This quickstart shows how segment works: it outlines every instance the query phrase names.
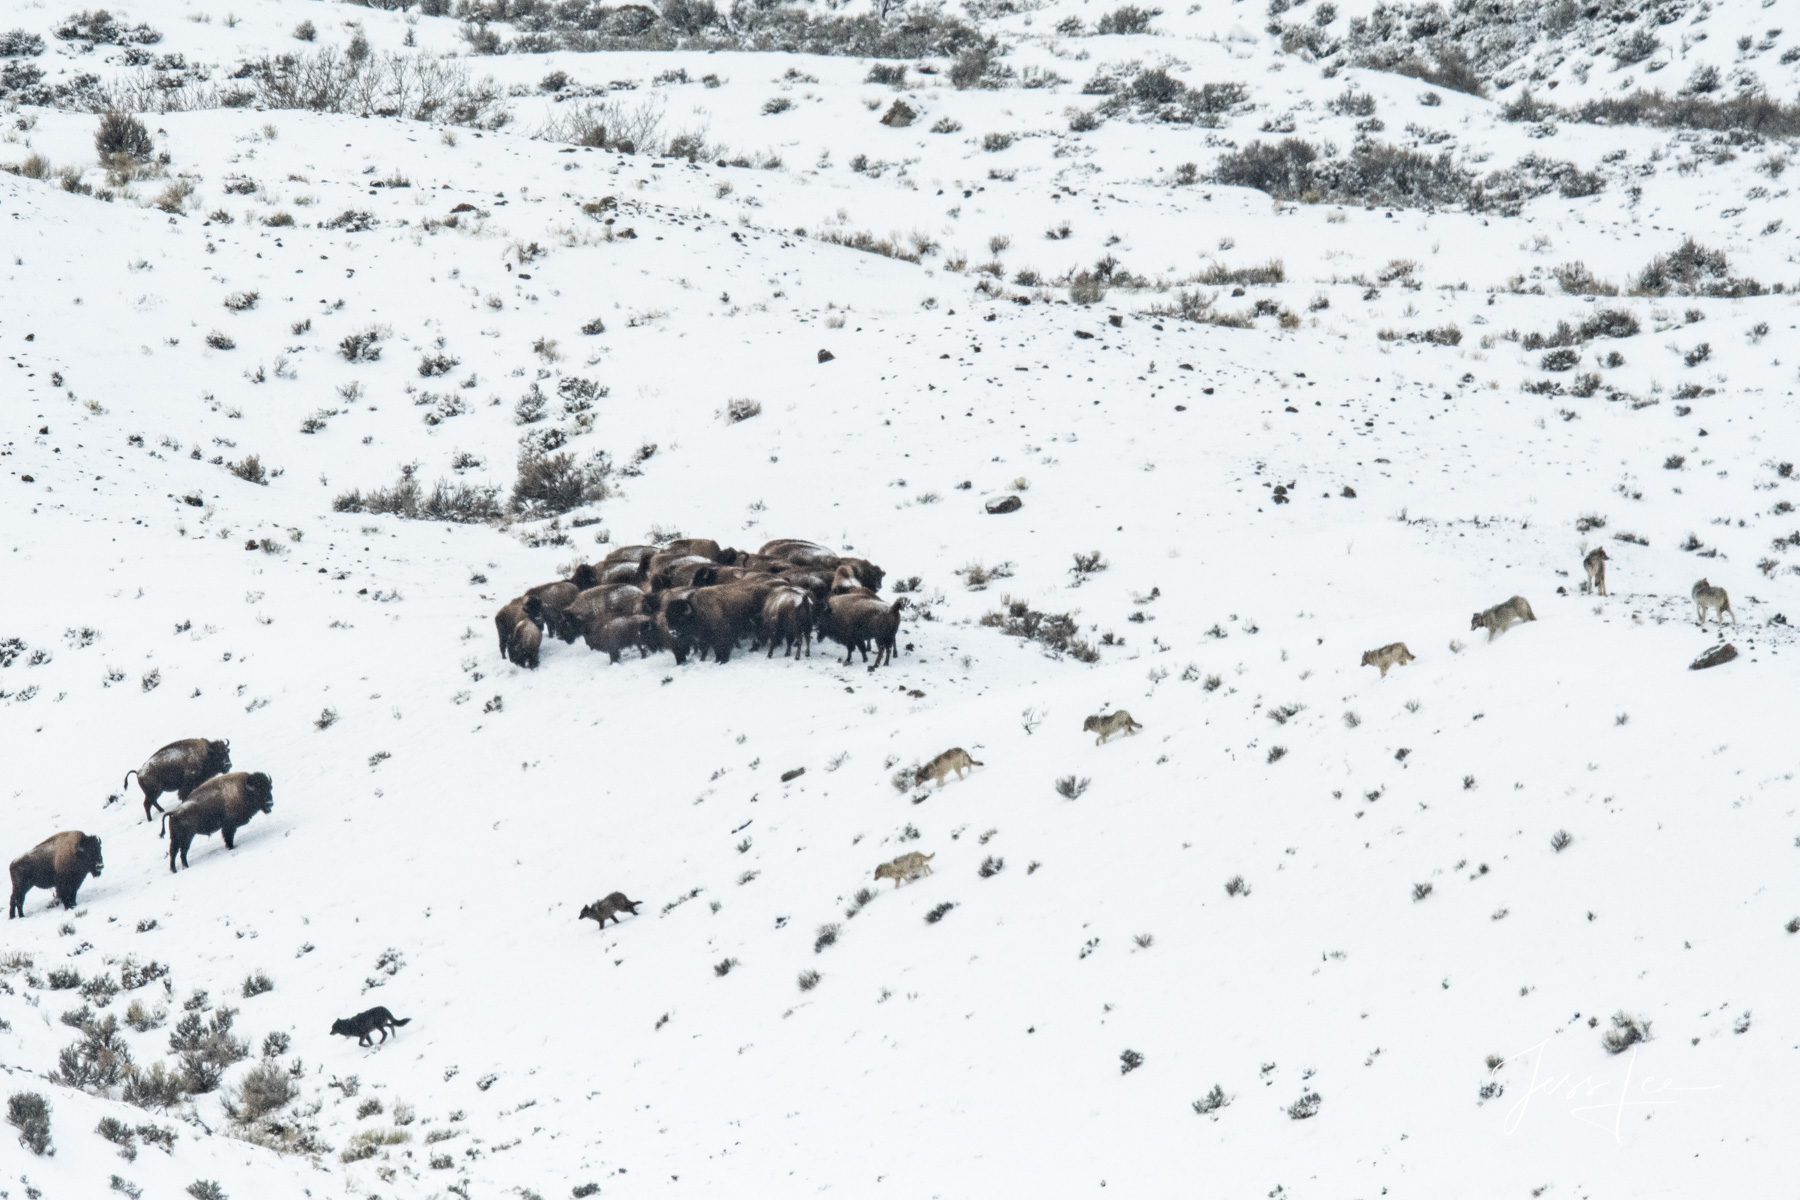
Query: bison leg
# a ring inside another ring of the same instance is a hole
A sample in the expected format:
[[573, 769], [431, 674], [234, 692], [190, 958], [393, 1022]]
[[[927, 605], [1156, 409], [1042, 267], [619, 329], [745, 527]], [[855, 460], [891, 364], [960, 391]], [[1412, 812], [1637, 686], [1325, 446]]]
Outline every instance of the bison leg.
[[8, 913], [9, 919], [24, 916], [24, 905], [26, 893], [28, 889], [15, 886], [11, 896]]
[[144, 808], [146, 822], [156, 819], [150, 814], [153, 806], [160, 812], [165, 811], [157, 800], [161, 793], [151, 794], [147, 788], [145, 789]]

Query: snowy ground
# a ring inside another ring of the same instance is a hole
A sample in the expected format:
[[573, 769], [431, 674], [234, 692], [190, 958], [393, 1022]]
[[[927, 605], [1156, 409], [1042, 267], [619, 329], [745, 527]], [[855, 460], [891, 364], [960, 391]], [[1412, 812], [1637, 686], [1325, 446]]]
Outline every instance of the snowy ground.
[[[0, 724], [9, 753], [8, 856], [63, 828], [101, 835], [107, 863], [70, 915], [34, 891], [0, 962], [0, 1071], [52, 1103], [53, 1158], [0, 1138], [0, 1175], [45, 1198], [172, 1194], [207, 1179], [231, 1197], [747, 1194], [1070, 1195], [1292, 1197], [1771, 1194], [1788, 1175], [1797, 817], [1783, 697], [1800, 679], [1796, 577], [1795, 231], [1775, 140], [1735, 147], [1661, 128], [1570, 123], [1540, 138], [1483, 99], [1285, 55], [1257, 12], [1224, 5], [1159, 19], [1143, 37], [1054, 37], [1055, 6], [980, 23], [1063, 85], [982, 90], [865, 84], [868, 59], [741, 53], [516, 54], [468, 61], [521, 93], [498, 131], [301, 111], [218, 109], [145, 116], [168, 170], [104, 202], [40, 179], [0, 174], [6, 590]], [[752, 548], [773, 537], [811, 537], [921, 580], [891, 669], [745, 654], [725, 664], [606, 658], [552, 641], [534, 673], [497, 656], [491, 614], [511, 596], [613, 546], [676, 533]], [[1326, 108], [1349, 84], [1373, 97], [1390, 130], [1497, 170], [1536, 150], [1604, 176], [1599, 195], [1531, 199], [1519, 215], [1293, 203], [1203, 180], [1274, 117], [1347, 147], [1356, 122]], [[216, 1089], [155, 1113], [57, 1081], [68, 1011], [168, 1010], [161, 1026], [120, 1032], [139, 1068], [173, 1060], [168, 1037], [197, 989], [251, 1050]], [[557, 520], [455, 525], [333, 510], [335, 496], [415, 476], [510, 490], [521, 439], [550, 430], [613, 463], [610, 498]], [[120, 777], [169, 740], [229, 736], [236, 769], [268, 772], [276, 802], [226, 849], [205, 837], [179, 875]], [[461, 52], [454, 20], [278, 0], [226, 14], [167, 0], [126, 12], [221, 78], [310, 16], [323, 46], [362, 30], [379, 51]], [[1095, 69], [1132, 60], [1249, 87], [1254, 106], [1210, 130], [1120, 118], [1071, 134]], [[546, 137], [564, 105], [535, 88], [554, 69], [764, 168], [572, 147]], [[1689, 235], [1778, 293], [1738, 298], [1563, 295], [1552, 269], [1575, 260], [1621, 287]], [[92, 114], [26, 105], [6, 113], [0, 164], [38, 154], [100, 188]], [[1008, 597], [1076, 618], [1100, 657], [1089, 665], [979, 623]], [[1610, 309], [1637, 317], [1639, 333], [1587, 341], [1573, 373], [1549, 374], [1517, 338]], [[1249, 329], [1158, 316], [1200, 272], [1274, 261], [1283, 283], [1200, 288]], [[227, 1112], [271, 1032], [299, 1096], [256, 1129]], [[54, 38], [61, 10], [20, 4], [0, 21], [42, 34], [46, 76], [125, 69]], [[1081, 306], [1047, 282], [1111, 255], [1143, 283]], [[1779, 21], [1778, 8], [1719, 3], [1694, 64]], [[326, 1034], [331, 1022], [379, 1002], [412, 1022], [374, 1051]], [[893, 775], [958, 745], [985, 764], [941, 789], [895, 789]], [[1696, 629], [1688, 590], [1701, 575], [1730, 590], [1738, 630]], [[178, 1131], [127, 1161], [93, 1130], [104, 1116]], [[1488, 642], [1468, 615], [1518, 593], [1540, 618]], [[896, 890], [872, 869], [907, 849], [935, 853], [934, 873]], [[645, 907], [602, 933], [575, 914], [615, 888]], [[54, 989], [153, 962], [169, 974], [136, 990]], [[1096, 747], [1082, 719], [1127, 707], [1144, 731]], [[928, 247], [917, 264], [826, 242], [831, 232]], [[1617, 1013], [1648, 1021], [1650, 1039], [1614, 1057], [1601, 1044]], [[1362, 651], [1400, 639], [1418, 658], [1379, 680]], [[1579, 595], [1585, 552], [1610, 552], [1609, 597]], [[608, 388], [586, 415], [563, 407], [568, 378]], [[1791, 102], [1796, 69], [1768, 51], [1766, 85]], [[374, 328], [380, 360], [348, 363], [339, 343]], [[1687, 664], [1727, 638], [1741, 657], [1711, 672]], [[876, 122], [896, 96], [921, 114], [906, 130]], [[521, 427], [515, 405], [536, 387], [547, 417]], [[195, 189], [166, 213], [151, 203], [181, 176]], [[344, 1160], [367, 1130], [392, 1131], [369, 1158]], [[303, 1132], [313, 1154], [256, 1146]], [[1455, 325], [1455, 346], [1406, 339]], [[227, 471], [253, 454], [262, 487]], [[973, 589], [969, 565], [1010, 571]]]

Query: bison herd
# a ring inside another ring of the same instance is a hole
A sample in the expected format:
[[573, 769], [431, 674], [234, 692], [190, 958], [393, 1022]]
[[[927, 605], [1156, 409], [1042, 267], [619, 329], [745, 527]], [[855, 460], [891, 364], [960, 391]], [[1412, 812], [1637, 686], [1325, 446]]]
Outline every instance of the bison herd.
[[[195, 836], [221, 834], [227, 849], [235, 849], [235, 833], [256, 814], [272, 812], [272, 782], [266, 773], [231, 772], [230, 742], [195, 738], [176, 742], [159, 749], [139, 768], [126, 774], [126, 785], [135, 774], [143, 794], [146, 821], [153, 820], [151, 808], [163, 812], [162, 821], [169, 843], [169, 871], [188, 866], [188, 854]], [[26, 895], [34, 888], [52, 889], [65, 910], [74, 908], [79, 888], [89, 875], [100, 876], [103, 866], [100, 838], [77, 831], [58, 832], [10, 864], [12, 888], [8, 919], [23, 916]], [[159, 797], [173, 791], [180, 802], [164, 812]]]
[[616, 548], [598, 563], [578, 565], [569, 579], [539, 585], [508, 602], [495, 616], [500, 653], [519, 667], [536, 668], [545, 635], [573, 644], [579, 638], [617, 663], [623, 653], [635, 647], [643, 658], [666, 649], [680, 665], [691, 655], [725, 663], [747, 638], [752, 652], [766, 645], [769, 658], [779, 646], [787, 657], [810, 656], [815, 637], [845, 646], [847, 665], [858, 651], [867, 663], [871, 644], [877, 652], [871, 670], [895, 657], [903, 597], [889, 602], [879, 596], [884, 570], [865, 559], [838, 555], [815, 543], [791, 539], [770, 541], [754, 552], [723, 548], [710, 539], [680, 539], [663, 546], [637, 545]]

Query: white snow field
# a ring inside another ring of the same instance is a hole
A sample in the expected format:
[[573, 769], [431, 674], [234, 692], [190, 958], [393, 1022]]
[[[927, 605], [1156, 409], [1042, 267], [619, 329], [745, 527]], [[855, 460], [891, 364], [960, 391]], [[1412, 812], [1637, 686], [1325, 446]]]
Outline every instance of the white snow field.
[[[69, 912], [35, 889], [0, 945], [0, 1197], [1072, 1196], [1345, 1198], [1774, 1196], [1791, 1190], [1800, 876], [1791, 698], [1800, 684], [1796, 365], [1800, 22], [1785, 2], [1385, 7], [1211, 1], [1165, 13], [1031, 0], [940, 9], [496, 4], [379, 9], [313, 0], [137, 0], [107, 16], [22, 0], [0, 11], [0, 460], [0, 711], [8, 859], [62, 829], [101, 837], [105, 862]], [[536, 670], [500, 657], [492, 616], [511, 598], [623, 546], [687, 536], [748, 550], [790, 536], [877, 562], [904, 609], [897, 660], [874, 671], [827, 640], [797, 660], [744, 643], [728, 662], [601, 654], [546, 636]], [[169, 741], [228, 737], [233, 768], [271, 777], [274, 807], [175, 872], [129, 772]], [[520, 466], [562, 453], [588, 489], [565, 504], [514, 492]], [[409, 1023], [369, 1049], [327, 1030], [378, 1003]], [[911, 786], [909, 771], [954, 746], [981, 764], [940, 786]], [[1490, 639], [1469, 616], [1518, 594], [1537, 616]], [[1694, 624], [1700, 578], [1729, 591], [1735, 627]], [[577, 913], [617, 889], [642, 907], [600, 930]], [[1144, 728], [1098, 746], [1083, 720], [1121, 708]], [[874, 868], [912, 850], [933, 870], [897, 887]], [[1416, 658], [1380, 676], [1362, 653], [1400, 640]], [[1585, 594], [1584, 554], [1608, 551], [1608, 596]], [[398, 484], [414, 515], [371, 510]], [[1689, 668], [1726, 641], [1736, 660]]]

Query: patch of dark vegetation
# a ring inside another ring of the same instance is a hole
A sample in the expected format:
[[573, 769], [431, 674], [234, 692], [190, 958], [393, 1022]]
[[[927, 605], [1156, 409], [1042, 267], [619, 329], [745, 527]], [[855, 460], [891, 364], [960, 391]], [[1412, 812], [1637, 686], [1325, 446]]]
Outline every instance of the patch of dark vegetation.
[[1687, 237], [1675, 251], [1655, 258], [1642, 270], [1630, 290], [1635, 295], [1665, 296], [1669, 295], [1726, 297], [1730, 298], [1761, 295], [1770, 290], [1755, 280], [1731, 276], [1725, 252], [1706, 248]]
[[1247, 87], [1237, 82], [1207, 83], [1194, 89], [1162, 68], [1129, 69], [1116, 74], [1103, 68], [1082, 89], [1084, 94], [1107, 96], [1097, 111], [1100, 116], [1121, 116], [1133, 111], [1148, 119], [1213, 128], [1220, 126], [1226, 116], [1253, 110]]
[[393, 515], [406, 519], [442, 521], [468, 524], [489, 522], [501, 518], [502, 512], [495, 487], [438, 480], [428, 493], [416, 477], [414, 467], [403, 468], [400, 480], [393, 487], [375, 489], [366, 493], [357, 488], [341, 494], [333, 501], [333, 511]]
[[[885, 21], [878, 12], [840, 16], [787, 6], [738, 5], [725, 12], [708, 0], [667, 0], [658, 10], [647, 6], [534, 0], [459, 0], [453, 14], [465, 24], [463, 35], [473, 54], [544, 53], [560, 49], [581, 52], [637, 50], [750, 51], [862, 57], [893, 60], [953, 58], [986, 41], [974, 27], [939, 10], [912, 11], [896, 16], [889, 5]], [[501, 21], [519, 31], [509, 43], [488, 23]]]
[[1667, 95], [1660, 91], [1639, 91], [1616, 97], [1599, 97], [1567, 109], [1536, 99], [1529, 91], [1502, 108], [1502, 116], [1509, 121], [1534, 123], [1551, 120], [1601, 125], [1641, 125], [1777, 138], [1800, 136], [1800, 103], [1784, 103], [1757, 91], [1720, 98], [1694, 93]]
[[587, 504], [598, 503], [610, 493], [605, 479], [611, 472], [611, 463], [604, 454], [597, 454], [583, 462], [567, 451], [547, 455], [521, 454], [510, 503], [511, 512], [517, 517], [528, 520], [557, 516]]
[[1032, 609], [1028, 602], [1008, 597], [1003, 598], [1004, 610], [987, 612], [980, 619], [980, 625], [997, 628], [1005, 635], [1038, 642], [1057, 655], [1067, 654], [1082, 662], [1092, 663], [1099, 659], [1099, 651], [1078, 636], [1079, 628], [1072, 613], [1052, 614]]

